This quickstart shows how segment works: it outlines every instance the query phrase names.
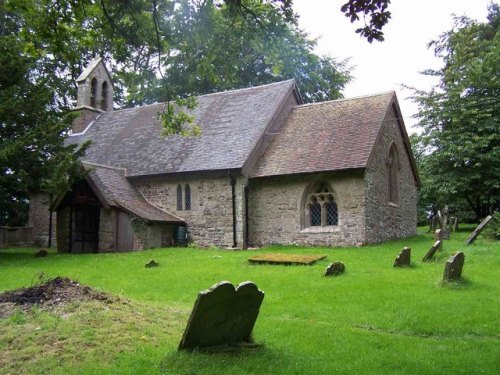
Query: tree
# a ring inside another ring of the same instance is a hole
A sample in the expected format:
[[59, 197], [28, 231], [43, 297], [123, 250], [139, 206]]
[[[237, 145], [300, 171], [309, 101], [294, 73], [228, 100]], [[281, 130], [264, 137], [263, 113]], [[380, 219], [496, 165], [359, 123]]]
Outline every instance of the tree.
[[[77, 157], [85, 151], [65, 146], [64, 141], [72, 120], [67, 114], [76, 96], [75, 80], [88, 62], [96, 56], [105, 57], [115, 78], [116, 101], [118, 106], [135, 105], [154, 100], [173, 100], [177, 97], [270, 82], [295, 76], [303, 89], [306, 100], [313, 101], [339, 97], [341, 90], [350, 77], [344, 65], [326, 57], [318, 57], [312, 53], [313, 42], [297, 29], [290, 2], [247, 0], [238, 1], [136, 0], [6, 0], [0, 3], [0, 57], [1, 61], [0, 104], [0, 129], [2, 140], [0, 148], [0, 199], [2, 223], [19, 224], [25, 221], [28, 190], [43, 190], [53, 195], [65, 190], [78, 173]], [[173, 119], [177, 124], [186, 119], [181, 116]], [[179, 126], [174, 131], [183, 131]]]
[[259, 85], [287, 79], [295, 78], [305, 101], [310, 102], [340, 98], [341, 91], [350, 78], [349, 72], [345, 62], [336, 62], [333, 58], [316, 56], [312, 51], [315, 42], [308, 39], [306, 34], [299, 30], [295, 22], [287, 22], [275, 8], [257, 1], [249, 2], [253, 7], [255, 18], [249, 19], [234, 14], [230, 7], [222, 5], [218, 6], [209, 0], [197, 6], [188, 1], [181, 1], [172, 18], [169, 31], [169, 56], [162, 58], [164, 75], [157, 83], [155, 75], [147, 82], [139, 82], [128, 90], [131, 103], [137, 104], [139, 94], [143, 102], [170, 100], [176, 96], [199, 95], [230, 89]]
[[439, 39], [431, 43], [436, 55], [444, 60], [443, 69], [427, 71], [423, 74], [439, 77], [439, 84], [429, 92], [415, 90], [415, 98], [419, 106], [419, 125], [423, 131], [419, 144], [426, 150], [420, 164], [422, 173], [427, 184], [423, 191], [430, 197], [429, 190], [434, 190], [433, 196], [436, 201], [461, 203], [465, 202], [474, 213], [477, 220], [500, 208], [500, 130], [500, 13], [498, 5], [492, 4], [489, 8], [488, 23], [479, 23], [464, 17], [456, 18], [454, 29], [441, 35]]
[[36, 60], [30, 49], [30, 45], [22, 41], [18, 36], [18, 21], [15, 16], [0, 8], [0, 96], [0, 179], [0, 225], [22, 225], [27, 221], [28, 191], [36, 191], [44, 188], [47, 192], [55, 194], [61, 189], [67, 188], [71, 180], [70, 176], [78, 172], [77, 160], [84, 148], [79, 150], [74, 146], [65, 146], [63, 135], [71, 122], [56, 106], [56, 95], [44, 79], [35, 79], [33, 72]]

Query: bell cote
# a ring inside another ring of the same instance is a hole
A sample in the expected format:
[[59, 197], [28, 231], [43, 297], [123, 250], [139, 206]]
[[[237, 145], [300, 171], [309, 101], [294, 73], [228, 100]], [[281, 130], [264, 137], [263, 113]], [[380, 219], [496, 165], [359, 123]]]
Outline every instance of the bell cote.
[[113, 86], [110, 75], [101, 58], [96, 58], [86, 67], [77, 79], [76, 82], [78, 86], [77, 108], [88, 107], [101, 111], [113, 111]]

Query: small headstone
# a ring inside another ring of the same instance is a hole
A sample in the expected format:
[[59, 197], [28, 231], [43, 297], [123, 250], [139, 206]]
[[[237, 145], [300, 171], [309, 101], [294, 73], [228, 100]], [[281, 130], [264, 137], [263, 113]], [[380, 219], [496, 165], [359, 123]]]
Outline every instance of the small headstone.
[[41, 249], [33, 255], [36, 257], [45, 257], [49, 254], [48, 253], [46, 250], [42, 249]]
[[444, 238], [444, 229], [437, 229], [434, 234], [434, 237], [435, 241], [442, 241]]
[[432, 259], [435, 253], [442, 248], [442, 242], [438, 240], [439, 241], [435, 241], [431, 248], [428, 251], [425, 255], [422, 260], [424, 262], [429, 260]]
[[158, 267], [159, 265], [160, 264], [153, 259], [152, 259], [147, 263], [146, 263], [145, 267], [147, 268]]
[[463, 267], [465, 258], [464, 253], [460, 251], [453, 253], [451, 257], [447, 261], [445, 267], [443, 278], [444, 281], [459, 280], [461, 277]]
[[489, 215], [481, 222], [471, 234], [465, 244], [468, 245], [474, 242], [477, 237], [481, 232], [488, 224], [492, 219], [493, 217], [490, 215]]
[[325, 276], [337, 276], [341, 274], [345, 271], [345, 265], [341, 262], [334, 262], [327, 266], [325, 273]]
[[197, 348], [208, 348], [238, 345], [243, 345], [251, 342], [251, 333], [258, 315], [260, 307], [265, 294], [251, 281], [244, 282], [235, 287], [229, 282], [223, 281], [206, 290], [199, 293], [179, 346], [179, 350], [185, 349], [190, 350]]
[[458, 217], [454, 217], [453, 230], [454, 232], [458, 231]]
[[410, 266], [411, 258], [411, 248], [407, 247], [404, 247], [401, 251], [396, 258], [393, 266], [396, 267], [401, 267]]

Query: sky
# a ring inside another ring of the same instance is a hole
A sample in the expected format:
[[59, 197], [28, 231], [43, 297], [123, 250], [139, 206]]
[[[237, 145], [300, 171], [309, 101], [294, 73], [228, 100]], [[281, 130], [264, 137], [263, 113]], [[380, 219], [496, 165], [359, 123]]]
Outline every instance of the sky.
[[432, 50], [427, 48], [428, 43], [453, 27], [453, 14], [460, 16], [464, 15], [482, 22], [486, 21], [487, 7], [491, 0], [392, 0], [389, 6], [391, 18], [383, 30], [385, 41], [381, 42], [374, 41], [370, 44], [366, 39], [360, 37], [355, 31], [362, 23], [351, 24], [349, 19], [340, 12], [340, 8], [348, 0], [294, 0], [294, 10], [299, 16], [299, 27], [308, 33], [311, 38], [318, 38], [315, 52], [320, 55], [328, 55], [339, 60], [350, 58], [349, 64], [354, 68], [351, 73], [354, 79], [342, 92], [346, 98], [396, 90], [407, 129], [411, 134], [416, 131], [414, 124], [418, 121], [411, 117], [419, 109], [409, 98], [411, 91], [402, 87], [403, 84], [420, 89], [428, 89], [438, 82], [434, 79], [424, 76], [418, 73], [430, 68], [435, 70], [442, 66], [442, 60], [435, 57]]

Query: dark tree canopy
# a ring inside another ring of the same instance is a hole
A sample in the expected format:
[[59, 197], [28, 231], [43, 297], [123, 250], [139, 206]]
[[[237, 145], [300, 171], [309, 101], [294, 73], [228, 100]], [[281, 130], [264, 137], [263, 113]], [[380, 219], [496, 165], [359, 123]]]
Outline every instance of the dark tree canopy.
[[424, 132], [416, 141], [420, 150], [420, 168], [424, 182], [421, 197], [429, 206], [446, 204], [467, 205], [474, 213], [477, 220], [500, 208], [500, 104], [500, 13], [498, 5], [492, 4], [489, 8], [488, 21], [482, 24], [465, 17], [456, 18], [453, 30], [442, 34], [439, 39], [430, 44], [437, 56], [443, 59], [444, 65], [440, 70], [429, 70], [423, 74], [439, 77], [439, 84], [429, 92], [415, 91], [415, 99], [419, 106], [419, 125]]

